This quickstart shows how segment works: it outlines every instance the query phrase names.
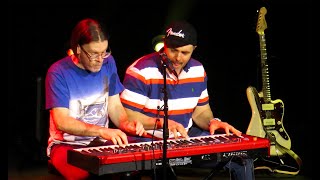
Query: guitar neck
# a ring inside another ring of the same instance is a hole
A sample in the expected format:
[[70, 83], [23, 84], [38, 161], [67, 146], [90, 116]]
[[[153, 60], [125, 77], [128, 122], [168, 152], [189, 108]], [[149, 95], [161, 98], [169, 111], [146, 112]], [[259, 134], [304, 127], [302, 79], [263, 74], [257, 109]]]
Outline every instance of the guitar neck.
[[262, 81], [262, 87], [263, 97], [266, 103], [267, 102], [271, 102], [271, 93], [270, 86], [269, 71], [267, 61], [267, 55], [266, 42], [265, 35], [263, 34], [261, 35], [259, 35], [260, 48], [261, 60]]

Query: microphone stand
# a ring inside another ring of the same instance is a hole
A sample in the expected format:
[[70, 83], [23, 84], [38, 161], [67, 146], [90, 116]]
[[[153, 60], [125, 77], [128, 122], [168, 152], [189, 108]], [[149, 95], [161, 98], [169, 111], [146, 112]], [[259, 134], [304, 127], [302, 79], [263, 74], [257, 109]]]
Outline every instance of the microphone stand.
[[169, 136], [168, 123], [168, 97], [166, 83], [166, 70], [167, 66], [166, 63], [162, 62], [162, 70], [163, 74], [164, 86], [162, 90], [162, 91], [164, 95], [164, 99], [163, 97], [164, 102], [163, 111], [164, 111], [163, 124], [163, 156], [162, 160], [163, 174], [164, 179], [166, 179], [167, 175], [167, 162], [168, 164], [167, 155], [167, 140]]

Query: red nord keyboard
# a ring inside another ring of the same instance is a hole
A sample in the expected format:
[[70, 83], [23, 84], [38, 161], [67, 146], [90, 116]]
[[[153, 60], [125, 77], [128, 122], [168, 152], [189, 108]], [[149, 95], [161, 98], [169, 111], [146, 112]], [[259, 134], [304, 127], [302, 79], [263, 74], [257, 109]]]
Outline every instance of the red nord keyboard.
[[[166, 157], [170, 166], [192, 165], [194, 162], [209, 161], [223, 161], [235, 156], [241, 156], [252, 157], [263, 156], [265, 157], [270, 155], [270, 143], [268, 139], [248, 135], [244, 134], [240, 137], [233, 135], [228, 136], [225, 134], [217, 134], [213, 135], [193, 137], [186, 139], [167, 139], [167, 146]], [[68, 163], [81, 168], [98, 175], [139, 170], [147, 170], [162, 165], [163, 155], [163, 140], [128, 144], [127, 146], [123, 147], [116, 145], [102, 146], [79, 148], [68, 151]]]

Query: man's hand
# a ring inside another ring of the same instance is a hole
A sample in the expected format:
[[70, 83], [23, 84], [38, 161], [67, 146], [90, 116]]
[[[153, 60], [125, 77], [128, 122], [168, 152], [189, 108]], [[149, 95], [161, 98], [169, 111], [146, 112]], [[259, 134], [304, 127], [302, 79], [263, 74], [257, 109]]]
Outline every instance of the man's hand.
[[179, 132], [182, 137], [187, 138], [188, 138], [188, 135], [186, 130], [183, 125], [179, 123], [172, 120], [168, 120], [168, 127], [169, 131], [173, 133], [175, 138], [175, 139], [179, 138], [178, 133]]
[[209, 128], [210, 134], [214, 134], [217, 129], [224, 129], [225, 133], [227, 134], [225, 135], [230, 135], [230, 131], [231, 132], [238, 136], [241, 136], [242, 132], [238, 130], [231, 125], [226, 122], [224, 122], [216, 120], [212, 119], [214, 120], [211, 120], [209, 124]]
[[127, 136], [124, 132], [119, 129], [115, 129], [102, 127], [99, 131], [100, 137], [101, 137], [107, 140], [111, 140], [113, 143], [113, 144], [117, 145], [117, 144], [122, 147], [123, 147], [128, 144], [128, 141]]
[[121, 129], [126, 132], [132, 135], [137, 135], [141, 136], [146, 135], [146, 132], [144, 128], [142, 123], [141, 122], [137, 120], [132, 120], [134, 121], [126, 121], [125, 123], [121, 123], [120, 125], [120, 129]]

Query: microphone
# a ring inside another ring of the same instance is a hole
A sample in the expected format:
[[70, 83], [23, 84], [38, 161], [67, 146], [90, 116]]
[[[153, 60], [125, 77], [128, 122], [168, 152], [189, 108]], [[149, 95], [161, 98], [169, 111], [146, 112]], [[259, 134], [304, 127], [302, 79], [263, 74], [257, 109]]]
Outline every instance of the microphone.
[[165, 53], [163, 52], [165, 51], [161, 50], [160, 53], [159, 53], [162, 58], [162, 61], [166, 66], [170, 73], [173, 73], [177, 78], [178, 76], [178, 75], [175, 70], [172, 63]]

